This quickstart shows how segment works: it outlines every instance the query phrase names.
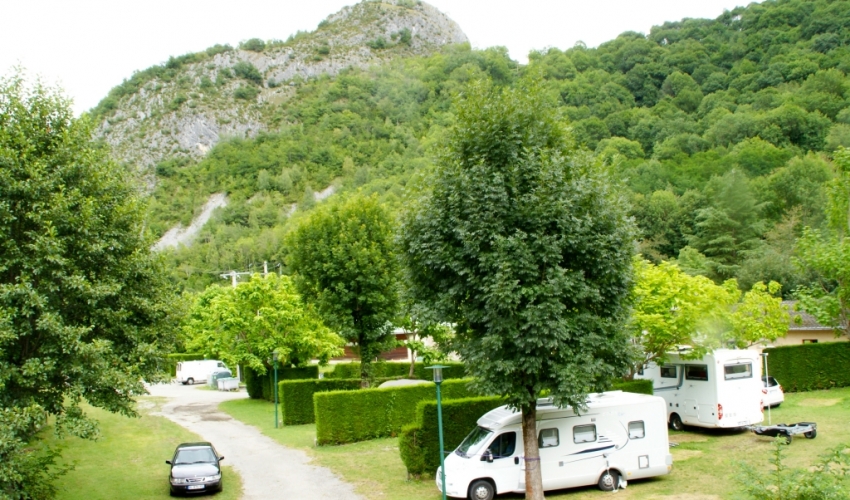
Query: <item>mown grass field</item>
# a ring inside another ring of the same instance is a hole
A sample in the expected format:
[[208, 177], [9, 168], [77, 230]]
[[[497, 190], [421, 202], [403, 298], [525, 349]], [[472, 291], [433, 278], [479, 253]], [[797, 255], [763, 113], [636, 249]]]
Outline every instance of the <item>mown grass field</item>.
[[[315, 425], [290, 426], [274, 429], [274, 409], [271, 403], [254, 400], [237, 400], [221, 403], [220, 408], [235, 418], [257, 427], [265, 434], [285, 445], [306, 450], [314, 459], [316, 464], [328, 467], [352, 484], [365, 498], [395, 500], [435, 500], [441, 498], [432, 478], [409, 480], [398, 453], [397, 439], [390, 438], [339, 446], [315, 447]], [[740, 487], [735, 478], [740, 469], [739, 462], [744, 461], [762, 470], [767, 470], [772, 443], [770, 438], [756, 436], [750, 432], [715, 431], [691, 428], [682, 432], [669, 431], [670, 441], [680, 445], [673, 448], [674, 468], [670, 475], [630, 483], [627, 489], [616, 493], [619, 499], [694, 500], [708, 500], [734, 498]], [[812, 464], [825, 450], [850, 442], [850, 387], [828, 391], [787, 394], [785, 403], [771, 411], [772, 423], [814, 421], [818, 424], [818, 436], [811, 441], [798, 435], [787, 449], [787, 466], [802, 467]], [[547, 492], [547, 498], [584, 500], [605, 498], [608, 494], [593, 487]], [[498, 498], [521, 499], [523, 495], [506, 495]]]
[[[163, 461], [171, 458], [177, 445], [183, 442], [200, 441], [201, 437], [162, 417], [151, 415], [161, 401], [154, 398], [140, 398], [138, 405], [141, 417], [132, 419], [90, 407], [86, 409], [87, 413], [99, 421], [102, 437], [99, 441], [88, 441], [73, 437], [57, 440], [53, 435], [52, 429], [45, 430], [51, 442], [63, 445], [62, 462], [75, 464], [75, 470], [57, 478], [58, 500], [125, 500], [170, 498], [168, 483], [169, 466]], [[197, 497], [218, 500], [235, 500], [241, 497], [242, 491], [241, 479], [232, 468], [226, 465], [223, 469], [224, 489], [222, 493]]]

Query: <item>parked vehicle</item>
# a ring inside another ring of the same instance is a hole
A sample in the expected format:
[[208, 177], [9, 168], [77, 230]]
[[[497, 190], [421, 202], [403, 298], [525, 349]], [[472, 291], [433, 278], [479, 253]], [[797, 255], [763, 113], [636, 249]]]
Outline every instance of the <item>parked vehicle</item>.
[[784, 400], [784, 393], [781, 386], [773, 376], [762, 376], [763, 390], [763, 407], [778, 407]]
[[[664, 399], [654, 396], [613, 391], [589, 396], [587, 412], [578, 414], [570, 407], [556, 408], [549, 399], [538, 401], [537, 411], [539, 462], [528, 460], [528, 466], [541, 468], [544, 491], [597, 484], [601, 490], [611, 491], [624, 486], [628, 480], [652, 477], [669, 473], [672, 468], [672, 456], [669, 451]], [[520, 413], [503, 405], [478, 418], [477, 425], [455, 451], [445, 459], [446, 495], [453, 497], [467, 497], [472, 500], [491, 500], [496, 494], [525, 491], [525, 470]], [[437, 487], [442, 491], [441, 470], [437, 470]]]
[[176, 380], [185, 385], [192, 385], [196, 383], [202, 383], [207, 381], [210, 373], [217, 369], [227, 369], [223, 362], [216, 360], [197, 360], [195, 361], [183, 361], [177, 363], [176, 372]]
[[225, 378], [232, 378], [232, 374], [230, 370], [225, 368], [215, 368], [208, 376], [208, 386], [212, 388], [218, 388], [217, 380]]
[[763, 399], [759, 353], [751, 350], [718, 349], [700, 359], [694, 360], [683, 359], [679, 353], [668, 354], [668, 361], [660, 365], [650, 363], [635, 377], [652, 380], [655, 394], [664, 398], [667, 404], [667, 421], [672, 429], [681, 430], [687, 425], [710, 428], [736, 428], [761, 423], [763, 419]]
[[164, 461], [171, 466], [169, 478], [171, 496], [182, 493], [200, 493], [214, 491], [222, 491], [223, 487], [220, 464], [225, 456], [219, 456], [211, 443], [207, 442], [196, 442], [192, 443], [183, 443], [177, 446], [172, 460]]

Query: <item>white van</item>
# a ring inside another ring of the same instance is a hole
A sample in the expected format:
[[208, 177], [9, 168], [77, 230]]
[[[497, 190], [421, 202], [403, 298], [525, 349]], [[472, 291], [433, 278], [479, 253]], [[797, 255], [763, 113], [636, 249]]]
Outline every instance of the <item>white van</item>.
[[[523, 453], [521, 414], [504, 406], [490, 411], [477, 421], [477, 426], [445, 461], [447, 496], [473, 499], [492, 499], [495, 494], [525, 491], [525, 468], [540, 465], [544, 491], [597, 484], [603, 490], [610, 491], [626, 485], [627, 480], [652, 477], [669, 473], [672, 468], [665, 417], [664, 399], [654, 396], [613, 391], [589, 396], [587, 413], [577, 415], [570, 407], [560, 408], [553, 406], [551, 400], [538, 400], [537, 420], [540, 461], [524, 461]], [[442, 490], [441, 473], [438, 469], [436, 479], [438, 489]]]
[[681, 430], [687, 425], [710, 428], [734, 428], [757, 424], [763, 421], [763, 398], [759, 352], [752, 350], [718, 349], [700, 359], [694, 360], [685, 360], [677, 353], [668, 354], [668, 361], [660, 365], [651, 362], [635, 378], [653, 380], [654, 393], [666, 400], [668, 423], [672, 429]]
[[176, 372], [176, 380], [184, 385], [206, 382], [210, 373], [215, 370], [220, 369], [227, 369], [224, 363], [218, 360], [197, 360], [195, 361], [183, 361], [177, 363]]

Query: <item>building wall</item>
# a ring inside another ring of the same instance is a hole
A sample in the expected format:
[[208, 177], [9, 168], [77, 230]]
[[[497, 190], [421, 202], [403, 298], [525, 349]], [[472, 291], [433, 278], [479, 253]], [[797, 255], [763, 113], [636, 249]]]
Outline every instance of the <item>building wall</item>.
[[791, 329], [785, 336], [776, 340], [773, 344], [777, 346], [784, 345], [795, 345], [805, 343], [804, 341], [815, 340], [819, 343], [827, 342], [848, 341], [847, 336], [836, 337], [834, 333], [831, 329], [813, 329], [809, 330], [803, 329]]

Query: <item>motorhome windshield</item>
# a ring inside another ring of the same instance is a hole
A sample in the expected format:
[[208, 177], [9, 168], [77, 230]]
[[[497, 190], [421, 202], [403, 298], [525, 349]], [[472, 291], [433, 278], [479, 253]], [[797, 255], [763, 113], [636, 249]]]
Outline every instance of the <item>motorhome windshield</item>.
[[484, 446], [488, 441], [493, 432], [482, 427], [476, 427], [464, 440], [455, 451], [456, 454], [465, 458], [479, 454]]

